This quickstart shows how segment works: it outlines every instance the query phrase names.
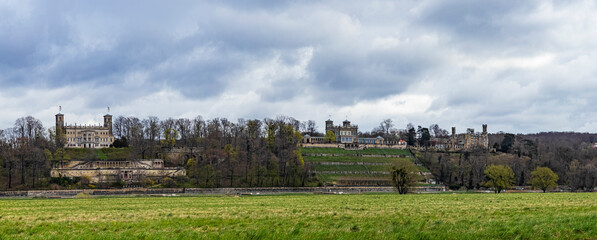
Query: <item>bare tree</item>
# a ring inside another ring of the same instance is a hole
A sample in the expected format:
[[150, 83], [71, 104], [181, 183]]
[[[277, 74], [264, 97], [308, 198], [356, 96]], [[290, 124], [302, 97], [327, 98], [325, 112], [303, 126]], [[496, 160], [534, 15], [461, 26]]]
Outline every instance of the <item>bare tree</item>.
[[317, 126], [315, 121], [313, 120], [308, 120], [306, 124], [306, 129], [310, 136], [315, 136], [317, 131]]
[[180, 142], [182, 146], [184, 146], [188, 144], [189, 138], [191, 138], [191, 133], [192, 129], [190, 120], [185, 118], [180, 118], [175, 121], [175, 126], [180, 136], [180, 138], [179, 142]]
[[160, 135], [159, 118], [154, 116], [151, 116], [147, 119], [143, 120], [143, 123], [145, 131], [145, 137], [152, 142], [155, 142], [160, 140]]
[[444, 129], [440, 128], [438, 124], [432, 124], [429, 128], [429, 129], [434, 137], [439, 138], [448, 137], [448, 131]]
[[113, 132], [116, 138], [121, 138], [126, 135], [126, 132], [125, 127], [127, 119], [123, 116], [118, 116], [118, 117], [114, 119], [113, 126]]

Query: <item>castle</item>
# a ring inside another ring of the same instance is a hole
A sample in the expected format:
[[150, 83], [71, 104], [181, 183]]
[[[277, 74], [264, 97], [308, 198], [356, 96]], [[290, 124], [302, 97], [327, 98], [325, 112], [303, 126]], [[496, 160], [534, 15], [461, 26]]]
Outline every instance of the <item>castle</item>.
[[451, 136], [443, 138], [435, 138], [431, 140], [431, 146], [432, 146], [439, 150], [458, 151], [468, 151], [477, 148], [489, 149], [488, 139], [487, 124], [482, 124], [482, 132], [475, 132], [473, 128], [468, 128], [466, 133], [458, 134], [456, 132], [456, 128], [452, 126], [452, 132]]
[[66, 143], [64, 147], [71, 148], [106, 148], [113, 144], [114, 138], [112, 131], [112, 115], [108, 114], [104, 115], [104, 125], [76, 125], [78, 124], [70, 125], [65, 125], [64, 114], [59, 113], [54, 116], [56, 116], [56, 131], [62, 131], [66, 139]]
[[452, 134], [450, 140], [451, 146], [451, 150], [470, 150], [474, 148], [479, 147], [487, 149], [488, 147], [488, 140], [487, 123], [482, 125], [483, 130], [481, 133], [477, 133], [471, 128], [467, 129], [466, 133], [462, 134], [456, 134], [456, 128], [452, 126]]
[[[91, 159], [85, 159], [83, 160], [73, 160], [66, 163], [54, 164], [51, 170], [51, 177], [67, 177], [72, 178], [88, 176], [92, 183], [106, 183], [122, 181], [126, 183], [138, 183], [148, 178], [153, 179], [158, 181], [165, 177], [170, 177], [185, 176], [186, 174], [184, 167], [165, 167], [162, 159], [113, 159], [109, 160]], [[87, 148], [94, 149], [110, 147], [114, 141], [114, 137], [112, 131], [112, 115], [108, 114], [104, 115], [104, 121], [103, 125], [65, 125], [64, 114], [56, 113], [56, 132], [60, 131], [65, 135], [66, 141], [65, 148]]]
[[[398, 148], [406, 148], [406, 142], [402, 140], [398, 141], [386, 141], [383, 137], [379, 136], [375, 138], [366, 138], [358, 136], [358, 125], [352, 125], [350, 121], [346, 120], [342, 122], [342, 125], [334, 125], [332, 120], [328, 120], [324, 122], [326, 127], [325, 132], [330, 132], [334, 133], [335, 140], [330, 143], [340, 144], [347, 148], [351, 149], [355, 148], [374, 147], [384, 145], [391, 145]], [[325, 137], [313, 137], [306, 134], [303, 138], [303, 143], [311, 143], [315, 144], [322, 143], [328, 143], [325, 141]]]
[[[303, 135], [303, 146], [308, 147], [313, 144], [336, 144], [348, 149], [354, 149], [358, 148], [390, 146], [393, 148], [406, 148], [407, 144], [404, 140], [394, 141], [386, 141], [383, 137], [379, 136], [375, 138], [364, 138], [358, 136], [358, 125], [352, 125], [350, 121], [346, 120], [342, 122], [342, 125], [334, 125], [332, 120], [325, 121], [325, 132], [332, 132], [335, 137], [335, 141], [326, 141], [325, 137], [316, 137], [308, 135]], [[473, 128], [468, 128], [466, 133], [456, 134], [456, 128], [452, 126], [452, 135], [439, 138], [433, 138], [430, 142], [431, 146], [439, 150], [458, 151], [468, 151], [477, 148], [482, 148], [489, 149], [488, 140], [487, 124], [482, 125], [483, 130], [481, 133], [475, 132]]]

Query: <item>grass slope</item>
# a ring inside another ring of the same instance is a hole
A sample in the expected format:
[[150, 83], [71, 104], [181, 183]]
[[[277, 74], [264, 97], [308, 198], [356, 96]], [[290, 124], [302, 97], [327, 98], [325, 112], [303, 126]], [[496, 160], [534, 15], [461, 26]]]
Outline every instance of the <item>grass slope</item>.
[[74, 148], [66, 148], [65, 150], [67, 154], [71, 157], [71, 160], [93, 160], [97, 159], [106, 160], [116, 160], [125, 159], [129, 156], [130, 152], [130, 148], [110, 148], [96, 149]]
[[[411, 156], [408, 150], [398, 149], [378, 149], [370, 148], [357, 151], [362, 156], [358, 156], [354, 150], [346, 150], [339, 148], [302, 148], [303, 158], [305, 161], [312, 164], [313, 170], [320, 171], [317, 175], [319, 181], [329, 184], [338, 184], [336, 181], [340, 179], [357, 179], [370, 180], [370, 171], [381, 172], [390, 172], [392, 167], [391, 164], [401, 159], [407, 159], [411, 161], [415, 160]], [[341, 164], [368, 163], [381, 163], [391, 165], [380, 166], [373, 166], [345, 165], [319, 165], [324, 162], [337, 162]], [[377, 174], [375, 178], [380, 179], [390, 179], [390, 174]], [[342, 156], [308, 156], [311, 154], [345, 154]], [[321, 171], [349, 171], [352, 173], [321, 173]], [[429, 172], [429, 170], [422, 166], [418, 168], [423, 172]], [[399, 155], [405, 157], [397, 158], [389, 157], [388, 155]], [[386, 155], [386, 157], [382, 156], [378, 156], [372, 157], [372, 155]]]
[[372, 157], [367, 157], [347, 156], [303, 156], [303, 159], [308, 162], [361, 162], [384, 163], [389, 163], [396, 162], [397, 158]]
[[408, 156], [411, 154], [407, 151], [409, 150], [401, 149], [383, 149], [369, 148], [367, 149], [359, 150], [359, 153], [365, 155], [397, 155]]
[[408, 150], [400, 149], [381, 149], [371, 148], [360, 150], [347, 150], [340, 148], [318, 148], [302, 147], [302, 154], [345, 154], [356, 155], [357, 152], [363, 155], [398, 155], [409, 156], [410, 154]]
[[238, 198], [219, 196], [195, 197], [57, 199], [38, 199], [26, 200], [0, 199], [0, 239], [194, 239], [409, 239], [593, 239], [597, 237], [597, 193], [563, 193], [527, 194], [416, 194], [408, 195], [386, 194], [360, 195], [295, 195], [246, 197]]
[[340, 148], [317, 148], [303, 147], [301, 150], [303, 154], [352, 154], [356, 155], [356, 152], [353, 150], [347, 150]]

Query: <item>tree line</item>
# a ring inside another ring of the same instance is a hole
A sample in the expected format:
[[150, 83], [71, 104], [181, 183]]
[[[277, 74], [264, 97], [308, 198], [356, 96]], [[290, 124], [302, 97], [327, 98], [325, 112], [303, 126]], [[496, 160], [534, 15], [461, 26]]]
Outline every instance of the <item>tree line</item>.
[[[318, 131], [316, 122], [312, 120], [302, 122], [290, 117], [281, 116], [274, 119], [242, 119], [232, 122], [225, 118], [203, 119], [200, 115], [194, 118], [162, 119], [153, 116], [142, 119], [135, 117], [118, 116], [113, 120], [113, 132], [116, 139], [112, 147], [129, 149], [128, 159], [140, 159], [163, 158], [167, 167], [186, 167], [187, 176], [175, 180], [179, 186], [215, 187], [258, 186], [296, 186], [317, 185], [317, 181], [303, 160], [299, 144], [303, 135], [320, 136], [325, 135]], [[360, 136], [382, 136], [389, 141], [406, 140], [410, 146], [421, 146], [420, 151], [415, 154], [420, 162], [428, 168], [439, 182], [453, 188], [479, 189], [489, 180], [484, 171], [491, 164], [508, 166], [513, 170], [513, 185], [530, 185], [532, 171], [538, 167], [547, 167], [559, 176], [557, 184], [580, 190], [591, 190], [597, 185], [597, 150], [591, 146], [597, 139], [597, 134], [575, 133], [543, 133], [523, 135], [500, 133], [489, 135], [489, 145], [495, 152], [480, 148], [464, 152], [453, 152], [437, 151], [428, 144], [432, 138], [449, 138], [448, 132], [435, 124], [428, 127], [415, 126], [409, 123], [404, 130], [397, 130], [391, 119], [385, 119], [377, 127], [368, 132], [359, 132]], [[30, 116], [17, 119], [11, 128], [0, 130], [0, 189], [21, 189], [46, 188], [53, 184], [49, 174], [53, 162], [69, 161], [70, 157], [63, 147], [66, 140], [61, 129], [45, 128], [40, 120]], [[168, 154], [173, 152], [181, 153], [177, 155]]]
[[[232, 122], [225, 118], [217, 118], [205, 120], [200, 116], [193, 119], [182, 118], [176, 119], [169, 118], [162, 120], [156, 117], [144, 118], [119, 116], [113, 120], [113, 132], [116, 139], [112, 147], [126, 148], [130, 151], [126, 159], [140, 159], [163, 158], [167, 167], [186, 167], [188, 175], [175, 180], [179, 186], [209, 187], [304, 186], [316, 184], [303, 160], [299, 144], [302, 139], [300, 130], [315, 132], [314, 121], [301, 122], [289, 117], [281, 116], [274, 119], [267, 118], [262, 120], [256, 119], [248, 120], [240, 119], [236, 122]], [[0, 189], [23, 189], [48, 188], [53, 182], [49, 175], [53, 160], [68, 161], [70, 157], [63, 147], [65, 142], [65, 135], [53, 127], [46, 129], [39, 120], [30, 116], [17, 119], [14, 126], [0, 131]], [[180, 154], [169, 154], [175, 151]]]
[[504, 165], [511, 169], [513, 174], [513, 186], [525, 186], [532, 185], [532, 172], [539, 167], [549, 168], [558, 176], [557, 184], [574, 190], [591, 191], [597, 186], [597, 149], [593, 147], [597, 134], [577, 133], [553, 133], [521, 134], [498, 133], [489, 135], [489, 142], [490, 150], [479, 148], [464, 152], [456, 152], [438, 151], [432, 148], [423, 149], [417, 154], [418, 158], [432, 173], [439, 181], [453, 189], [465, 188], [470, 189], [477, 189], [485, 186], [489, 179], [484, 170], [491, 165]]

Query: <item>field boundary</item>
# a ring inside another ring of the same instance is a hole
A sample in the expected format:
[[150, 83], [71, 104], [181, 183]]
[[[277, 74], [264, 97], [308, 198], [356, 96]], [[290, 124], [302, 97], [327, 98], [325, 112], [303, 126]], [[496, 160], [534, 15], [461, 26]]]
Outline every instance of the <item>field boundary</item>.
[[[13, 197], [46, 197], [50, 198], [57, 197], [73, 197], [80, 193], [87, 193], [90, 195], [104, 196], [117, 195], [170, 195], [174, 194], [187, 195], [248, 195], [271, 194], [298, 193], [318, 193], [322, 194], [329, 193], [386, 193], [395, 191], [394, 187], [261, 187], [259, 188], [162, 188], [158, 189], [144, 188], [112, 189], [88, 189], [66, 190], [40, 190], [18, 191], [0, 191], [0, 198]], [[441, 192], [446, 190], [445, 187], [414, 187], [412, 192]]]

